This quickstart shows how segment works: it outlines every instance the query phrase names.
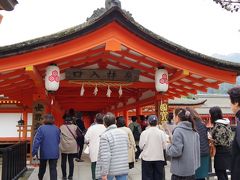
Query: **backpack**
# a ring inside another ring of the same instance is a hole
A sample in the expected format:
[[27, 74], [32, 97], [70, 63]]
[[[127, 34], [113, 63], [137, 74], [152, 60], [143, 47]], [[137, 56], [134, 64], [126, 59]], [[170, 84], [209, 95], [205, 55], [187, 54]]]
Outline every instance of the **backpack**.
[[214, 139], [216, 147], [218, 145], [222, 146], [231, 147], [232, 141], [232, 131], [229, 125], [228, 126], [220, 123], [217, 123], [213, 129], [212, 132], [212, 138]]
[[140, 137], [140, 133], [138, 129], [138, 126], [134, 126], [133, 130], [133, 134], [135, 141], [139, 141]]

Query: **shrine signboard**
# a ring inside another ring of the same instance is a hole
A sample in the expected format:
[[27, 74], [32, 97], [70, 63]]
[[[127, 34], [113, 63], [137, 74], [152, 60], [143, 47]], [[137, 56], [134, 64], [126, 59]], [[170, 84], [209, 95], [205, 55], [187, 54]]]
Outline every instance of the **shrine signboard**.
[[43, 103], [40, 101], [36, 101], [33, 106], [33, 114], [32, 129], [32, 136], [33, 134], [32, 138], [34, 136], [39, 126], [42, 125], [43, 116], [45, 113], [45, 107], [44, 103]]
[[76, 69], [69, 69], [65, 71], [66, 80], [73, 80], [92, 81], [115, 81], [134, 82], [139, 81], [139, 77], [140, 71], [138, 70], [128, 70], [110, 69], [96, 69], [98, 70], [92, 69], [78, 69], [74, 68]]
[[168, 102], [166, 101], [159, 101], [155, 103], [156, 114], [157, 114], [159, 119], [159, 123], [161, 124], [167, 121], [168, 119]]
[[[32, 146], [34, 139], [36, 133], [38, 128], [42, 125], [43, 117], [46, 112], [46, 108], [45, 104], [42, 101], [38, 100], [40, 101], [36, 101], [33, 103], [32, 120], [31, 134], [30, 149], [31, 147], [30, 151], [31, 153], [32, 149]], [[30, 162], [32, 163], [32, 155], [30, 152]]]
[[159, 113], [160, 121], [161, 122], [166, 122], [168, 118], [168, 104], [166, 103], [161, 103], [159, 109], [159, 111], [160, 115]]

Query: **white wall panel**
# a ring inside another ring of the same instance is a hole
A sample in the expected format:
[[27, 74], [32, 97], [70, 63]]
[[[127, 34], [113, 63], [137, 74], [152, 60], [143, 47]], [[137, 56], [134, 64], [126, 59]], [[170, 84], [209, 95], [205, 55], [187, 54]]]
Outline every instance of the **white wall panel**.
[[16, 128], [17, 123], [20, 119], [20, 115], [22, 114], [18, 113], [0, 113], [0, 137], [18, 137], [17, 126]]
[[[16, 126], [18, 122], [20, 119], [21, 113], [0, 113], [0, 137], [18, 137], [17, 127]], [[28, 125], [32, 125], [32, 113], [28, 113]], [[28, 134], [28, 137], [30, 137], [30, 131]]]

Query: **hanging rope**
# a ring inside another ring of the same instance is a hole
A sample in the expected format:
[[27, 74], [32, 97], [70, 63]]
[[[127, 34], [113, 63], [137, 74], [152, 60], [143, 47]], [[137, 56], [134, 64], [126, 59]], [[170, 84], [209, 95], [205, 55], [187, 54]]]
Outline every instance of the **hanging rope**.
[[85, 91], [84, 87], [84, 83], [83, 82], [80, 92], [80, 96], [83, 96]]
[[97, 87], [101, 86], [105, 86], [107, 87], [109, 86], [114, 87], [118, 86], [116, 87], [123, 86], [128, 86], [132, 84], [133, 83], [129, 83], [113, 82], [96, 82], [92, 81], [94, 82], [88, 81], [83, 81], [85, 82], [79, 81], [69, 81], [69, 83], [82, 85], [83, 84], [87, 86], [99, 86]]
[[96, 96], [98, 92], [98, 90], [97, 86], [96, 84], [93, 94]]

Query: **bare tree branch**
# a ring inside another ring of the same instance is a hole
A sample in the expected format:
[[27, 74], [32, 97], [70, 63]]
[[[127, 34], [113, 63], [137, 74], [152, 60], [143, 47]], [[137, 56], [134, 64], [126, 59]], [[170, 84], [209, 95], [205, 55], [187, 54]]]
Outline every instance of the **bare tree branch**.
[[229, 11], [234, 12], [238, 12], [240, 8], [240, 0], [212, 0], [218, 4], [220, 4], [222, 8], [223, 8]]

